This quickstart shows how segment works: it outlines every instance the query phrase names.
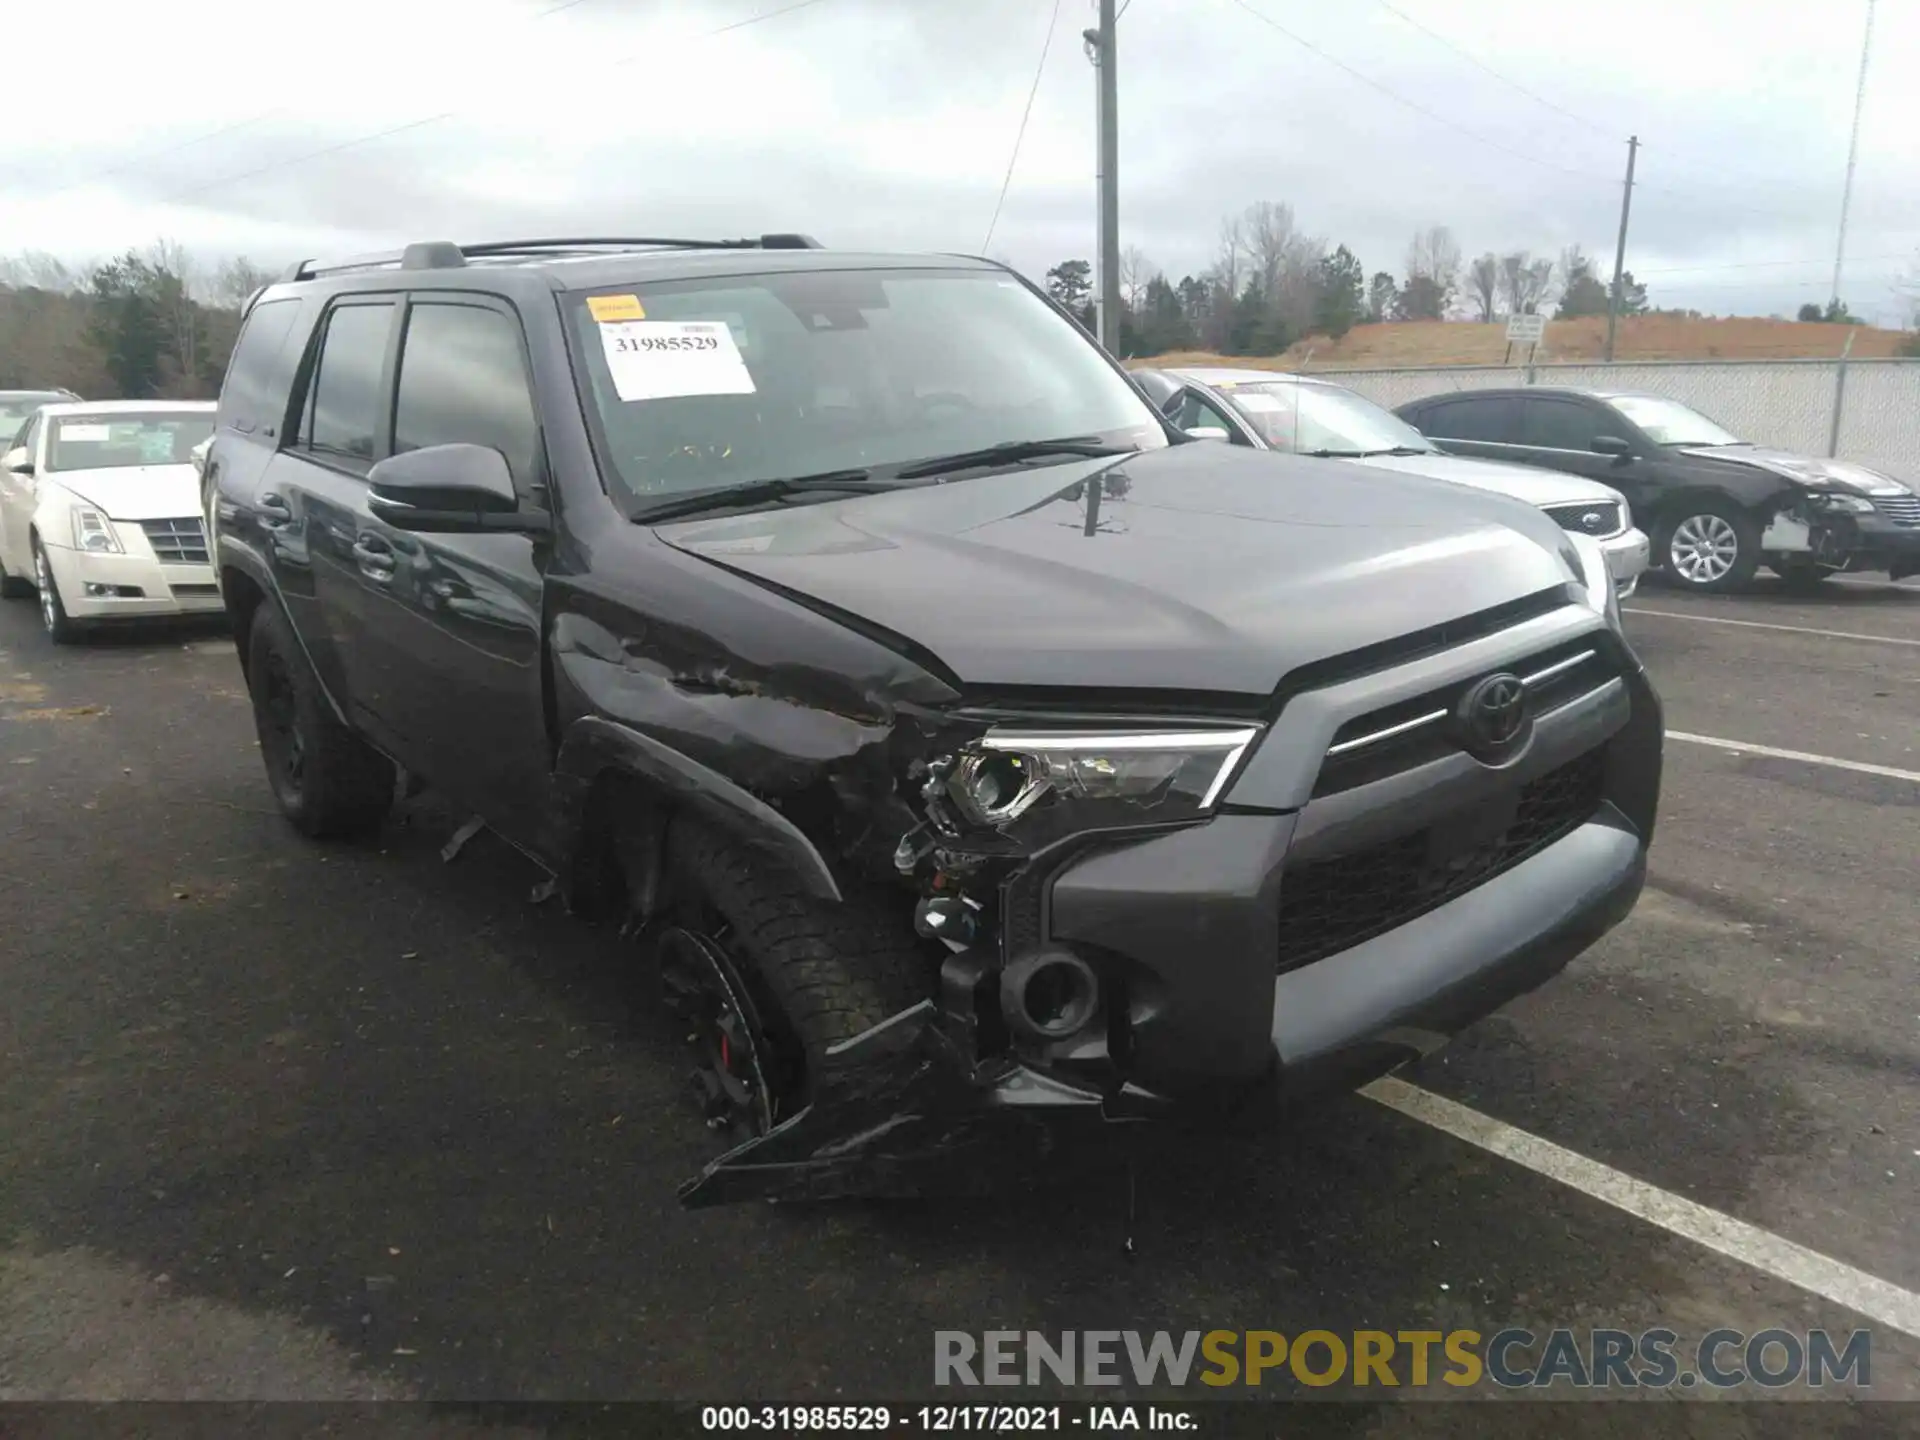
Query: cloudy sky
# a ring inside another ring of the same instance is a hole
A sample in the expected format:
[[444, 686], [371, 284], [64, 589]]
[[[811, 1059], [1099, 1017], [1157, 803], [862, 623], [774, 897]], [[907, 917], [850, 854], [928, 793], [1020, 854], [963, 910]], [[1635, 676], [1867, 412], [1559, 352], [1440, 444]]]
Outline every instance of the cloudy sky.
[[[1030, 271], [1094, 251], [1094, 75], [1080, 43], [1094, 0], [555, 0], [166, 0], [64, 0], [11, 8], [5, 49], [40, 60], [10, 69], [0, 144], [0, 251], [39, 249], [81, 259], [168, 237], [207, 257], [244, 253], [264, 264], [437, 237], [805, 230], [836, 246], [990, 251]], [[1211, 259], [1221, 218], [1259, 199], [1289, 202], [1303, 228], [1396, 272], [1415, 228], [1449, 224], [1467, 252], [1581, 244], [1610, 266], [1628, 133], [1643, 139], [1627, 261], [1658, 303], [1729, 313], [1785, 313], [1828, 292], [1867, 0], [1342, 0], [1124, 0], [1120, 42], [1122, 238], [1176, 276]], [[1842, 291], [1856, 311], [1890, 323], [1909, 312], [1894, 287], [1920, 269], [1920, 104], [1908, 62], [1920, 49], [1920, 4], [1882, 0], [1877, 19]], [[1036, 72], [1039, 89], [990, 245], [986, 239]]]

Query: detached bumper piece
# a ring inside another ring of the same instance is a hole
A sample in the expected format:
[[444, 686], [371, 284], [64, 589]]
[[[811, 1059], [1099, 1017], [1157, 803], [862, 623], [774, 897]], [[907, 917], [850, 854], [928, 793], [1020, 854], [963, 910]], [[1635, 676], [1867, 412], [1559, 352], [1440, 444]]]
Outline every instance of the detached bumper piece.
[[805, 1110], [716, 1160], [678, 1191], [684, 1206], [698, 1208], [753, 1199], [796, 1201], [842, 1198], [990, 1194], [1011, 1176], [1053, 1166], [1078, 1139], [1093, 1139], [1115, 1118], [1100, 1096], [1015, 1063], [981, 1074], [932, 1003], [927, 1000], [830, 1051]]

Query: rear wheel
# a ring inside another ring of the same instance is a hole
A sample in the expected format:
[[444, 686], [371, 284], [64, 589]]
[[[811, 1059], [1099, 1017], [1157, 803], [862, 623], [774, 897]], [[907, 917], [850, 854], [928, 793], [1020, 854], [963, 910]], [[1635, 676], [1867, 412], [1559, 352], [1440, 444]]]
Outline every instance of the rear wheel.
[[249, 634], [247, 675], [262, 756], [274, 794], [288, 820], [301, 832], [316, 839], [356, 836], [376, 830], [391, 807], [396, 780], [392, 763], [343, 726], [330, 711], [286, 618], [269, 600], [258, 605]]
[[1724, 592], [1743, 588], [1752, 580], [1759, 563], [1759, 530], [1751, 518], [1730, 502], [1711, 500], [1686, 505], [1669, 514], [1663, 526], [1659, 552], [1662, 568], [1669, 578], [1686, 588], [1706, 592]]
[[690, 1080], [696, 1104], [710, 1130], [728, 1132], [734, 1142], [765, 1132], [803, 1108], [827, 1050], [928, 997], [932, 973], [907, 920], [857, 894], [838, 906], [809, 895], [796, 876], [753, 857], [722, 833], [696, 820], [681, 818], [667, 833], [677, 901], [670, 926], [657, 934], [655, 952], [667, 1005], [680, 1023], [693, 1061]]

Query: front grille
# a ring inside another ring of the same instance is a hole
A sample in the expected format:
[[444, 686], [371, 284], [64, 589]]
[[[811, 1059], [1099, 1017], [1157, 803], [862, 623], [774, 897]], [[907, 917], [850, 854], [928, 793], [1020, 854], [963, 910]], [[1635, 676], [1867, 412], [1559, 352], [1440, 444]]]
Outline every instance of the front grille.
[[1907, 527], [1920, 527], [1920, 495], [1909, 495], [1899, 496], [1877, 496], [1872, 499], [1874, 506], [1883, 516], [1897, 524]]
[[1625, 528], [1622, 508], [1618, 502], [1595, 502], [1589, 503], [1542, 507], [1563, 529], [1599, 538], [1611, 537]]
[[1351, 854], [1286, 869], [1281, 882], [1278, 971], [1284, 973], [1374, 938], [1458, 897], [1571, 833], [1592, 816], [1601, 803], [1605, 752], [1596, 749], [1520, 787], [1512, 821], [1497, 835], [1446, 854], [1437, 846], [1435, 826]]
[[173, 596], [177, 598], [211, 598], [220, 594], [218, 585], [210, 583], [176, 584], [169, 587]]
[[[1346, 721], [1336, 733], [1315, 782], [1315, 799], [1383, 779], [1456, 752], [1459, 746], [1450, 716], [1464, 694], [1481, 676], [1475, 676]], [[1534, 652], [1506, 667], [1526, 680], [1530, 706], [1536, 718], [1593, 691], [1621, 673], [1606, 642], [1596, 632]]]
[[163, 563], [206, 565], [209, 557], [201, 519], [197, 517], [146, 520], [139, 522], [157, 559]]

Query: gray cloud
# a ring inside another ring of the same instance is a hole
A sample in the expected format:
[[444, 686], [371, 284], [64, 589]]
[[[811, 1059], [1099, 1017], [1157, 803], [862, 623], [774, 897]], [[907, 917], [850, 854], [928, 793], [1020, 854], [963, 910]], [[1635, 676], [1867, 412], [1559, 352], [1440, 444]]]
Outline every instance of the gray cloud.
[[[238, 0], [175, 0], [176, 26], [146, 35], [138, 69], [160, 77], [207, 75], [207, 55], [252, 43], [294, 65], [280, 85], [226, 101], [217, 87], [162, 107], [151, 85], [125, 99], [125, 124], [105, 123], [102, 97], [73, 82], [38, 97], [44, 128], [19, 137], [0, 182], [7, 245], [93, 255], [172, 233], [205, 252], [248, 250], [268, 260], [421, 238], [622, 231], [743, 233], [802, 227], [837, 245], [979, 249], [1034, 69], [1052, 0], [831, 0], [705, 41], [688, 36], [776, 8], [780, 0], [586, 1], [541, 21], [542, 0], [476, 10], [460, 37], [466, 58], [437, 66], [404, 43], [359, 68], [299, 48], [352, 38], [305, 39], [292, 13], [212, 35], [205, 29]], [[1369, 85], [1224, 0], [1133, 0], [1121, 27], [1123, 237], [1176, 275], [1209, 262], [1221, 218], [1259, 199], [1289, 202], [1304, 231], [1353, 248], [1368, 268], [1397, 270], [1414, 229], [1447, 223], [1467, 250], [1582, 246], [1610, 261], [1627, 132], [1645, 139], [1629, 260], [1660, 302], [1765, 314], [1825, 296], [1858, 57], [1859, 29], [1844, 3], [1811, 18], [1790, 2], [1620, 0], [1602, 14], [1564, 0], [1536, 0], [1521, 34], [1493, 0], [1396, 0], [1396, 7], [1553, 103], [1541, 105], [1368, 0], [1332, 8], [1269, 0], [1247, 2], [1377, 84]], [[1039, 97], [992, 249], [1032, 272], [1093, 249], [1093, 73], [1080, 50], [1088, 0], [1063, 0]], [[1884, 7], [1855, 201], [1848, 300], [1892, 318], [1891, 284], [1920, 243], [1920, 109], [1894, 60], [1920, 43], [1920, 15]], [[452, 108], [454, 116], [359, 144], [360, 137]], [[397, 21], [422, 18], [426, 0], [384, 0]], [[35, 198], [112, 167], [120, 171], [51, 199]]]

